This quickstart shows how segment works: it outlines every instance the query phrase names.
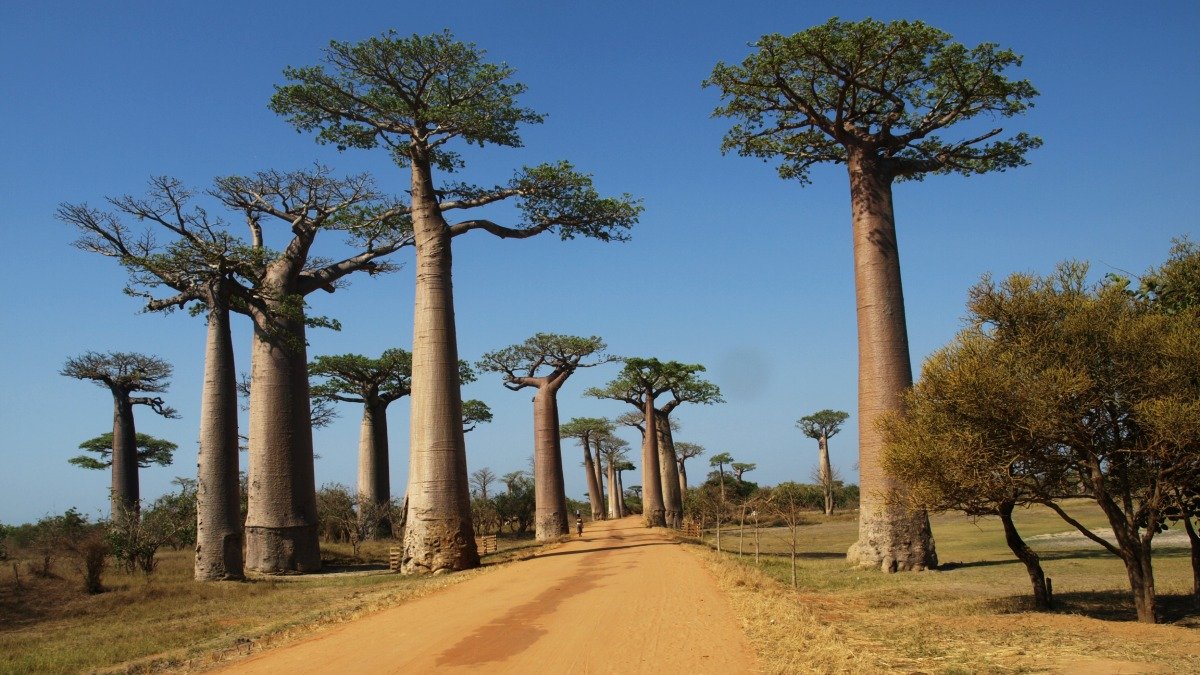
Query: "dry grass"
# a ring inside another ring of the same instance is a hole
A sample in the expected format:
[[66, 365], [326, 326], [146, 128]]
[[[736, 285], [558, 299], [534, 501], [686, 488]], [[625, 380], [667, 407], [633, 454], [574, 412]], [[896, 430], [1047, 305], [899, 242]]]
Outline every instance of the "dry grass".
[[40, 578], [27, 573], [25, 560], [17, 560], [21, 587], [17, 586], [10, 566], [0, 568], [0, 673], [75, 672], [113, 668], [135, 672], [174, 668], [199, 669], [229, 658], [301, 637], [317, 626], [340, 622], [411, 599], [487, 572], [494, 564], [527, 557], [537, 546], [529, 539], [501, 539], [501, 552], [485, 559], [485, 568], [449, 575], [405, 577], [386, 571], [387, 542], [366, 542], [357, 560], [352, 557], [349, 545], [322, 545], [326, 574], [256, 578], [243, 582], [193, 583], [191, 551], [163, 552], [159, 568], [152, 576], [109, 571], [103, 576], [107, 592], [93, 596], [82, 594], [76, 573], [65, 561], [55, 564], [56, 578]]
[[[943, 515], [934, 519], [934, 532], [945, 571], [890, 575], [846, 566], [843, 554], [856, 537], [856, 521], [842, 517], [802, 529], [796, 591], [790, 588], [790, 561], [782, 554], [787, 548], [786, 529], [763, 533], [763, 550], [774, 552], [755, 565], [749, 535], [745, 555], [736, 555], [736, 534], [724, 533], [723, 547], [733, 542], [733, 553], [700, 552], [730, 596], [767, 672], [1051, 672], [1081, 668], [1092, 672], [1200, 672], [1200, 617], [1190, 606], [1191, 573], [1186, 550], [1164, 550], [1157, 553], [1155, 571], [1163, 612], [1172, 625], [1149, 626], [1136, 623], [1121, 562], [1096, 547], [1043, 549], [1046, 571], [1055, 581], [1057, 613], [1031, 612], [1030, 585], [1024, 570], [1007, 549], [998, 523]], [[1044, 510], [1021, 513], [1018, 524], [1027, 535], [1058, 533], [1067, 527]], [[1073, 505], [1085, 521], [1100, 523], [1100, 515], [1083, 503]]]

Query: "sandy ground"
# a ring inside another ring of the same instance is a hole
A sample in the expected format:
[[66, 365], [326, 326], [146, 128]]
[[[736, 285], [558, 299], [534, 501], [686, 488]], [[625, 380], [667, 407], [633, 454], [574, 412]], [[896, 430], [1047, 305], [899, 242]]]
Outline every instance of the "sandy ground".
[[508, 673], [746, 673], [756, 669], [754, 655], [726, 599], [708, 572], [692, 554], [662, 534], [644, 528], [636, 518], [590, 524], [583, 536], [529, 560], [513, 564], [431, 595], [317, 634], [301, 642], [265, 652], [230, 666], [225, 672], [254, 673], [382, 673], [471, 672]]

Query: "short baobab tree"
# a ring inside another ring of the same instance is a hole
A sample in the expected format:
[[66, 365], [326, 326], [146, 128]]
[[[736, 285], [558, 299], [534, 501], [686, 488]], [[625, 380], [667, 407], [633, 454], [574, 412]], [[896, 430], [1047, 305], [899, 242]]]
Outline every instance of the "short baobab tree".
[[717, 470], [720, 487], [720, 497], [722, 505], [725, 501], [725, 466], [734, 462], [733, 458], [731, 454], [727, 452], [723, 452], [709, 458], [710, 467], [716, 468]]
[[756, 469], [756, 463], [736, 462], [732, 462], [730, 467], [734, 475], [734, 480], [739, 483], [742, 483], [742, 478], [745, 473]]
[[835, 478], [830, 461], [828, 442], [830, 438], [840, 432], [841, 426], [849, 417], [848, 412], [825, 409], [799, 419], [795, 425], [807, 436], [818, 441], [819, 454], [818, 481], [824, 494], [824, 513], [828, 515], [833, 514]]
[[705, 453], [705, 448], [698, 444], [687, 442], [679, 442], [675, 444], [679, 469], [679, 476], [681, 493], [686, 495], [688, 488], [686, 466], [686, 460], [701, 456]]
[[[904, 487], [892, 482], [879, 465], [882, 443], [875, 419], [900, 408], [902, 395], [912, 384], [912, 379], [893, 206], [892, 183], [951, 173], [974, 175], [1024, 166], [1026, 153], [1040, 146], [1041, 140], [1023, 132], [1006, 135], [1002, 126], [970, 126], [972, 120], [1009, 118], [1031, 109], [1037, 90], [1026, 80], [1009, 79], [1005, 73], [1021, 64], [1021, 56], [988, 42], [969, 48], [921, 21], [832, 20], [790, 36], [769, 33], [753, 44], [755, 51], [737, 66], [718, 63], [704, 85], [720, 89], [724, 104], [713, 113], [736, 121], [725, 136], [721, 150], [759, 158], [780, 158], [779, 176], [808, 183], [810, 166], [822, 163], [843, 164], [849, 170], [859, 351], [859, 413], [861, 502], [859, 539], [848, 552], [849, 561], [889, 572], [933, 568], [938, 562], [926, 513], [900, 510], [892, 493]], [[969, 129], [959, 138], [948, 137], [945, 131], [962, 122]]]
[[626, 513], [624, 498], [624, 490], [621, 482], [620, 471], [634, 469], [633, 465], [628, 462], [627, 456], [629, 443], [613, 434], [609, 433], [596, 436], [593, 440], [598, 455], [603, 457], [607, 473], [608, 487], [608, 496], [607, 513], [610, 518], [623, 518]]
[[604, 354], [605, 344], [598, 336], [584, 337], [539, 333], [520, 343], [484, 355], [478, 363], [479, 369], [503, 374], [505, 387], [513, 391], [531, 387], [537, 389], [534, 398], [534, 437], [535, 535], [538, 540], [554, 539], [569, 534], [568, 516], [562, 462], [557, 393], [576, 369], [595, 366], [613, 361], [614, 357]]
[[[583, 465], [585, 469], [589, 500], [592, 512], [592, 520], [599, 520], [605, 518], [605, 494], [601, 450], [595, 440], [605, 435], [612, 435], [614, 428], [613, 422], [603, 418], [574, 418], [560, 428], [561, 438], [573, 438], [578, 440], [583, 451], [584, 457]], [[608, 483], [610, 492], [612, 487], [612, 481], [610, 477]], [[593, 457], [593, 447], [595, 452]]]
[[[412, 220], [416, 242], [412, 412], [408, 501], [402, 570], [407, 573], [463, 569], [479, 565], [472, 528], [465, 444], [460, 424], [461, 392], [456, 380], [458, 355], [452, 283], [452, 239], [480, 230], [503, 239], [522, 239], [553, 231], [565, 240], [583, 236], [609, 242], [623, 240], [641, 212], [641, 204], [628, 195], [601, 198], [590, 177], [564, 162], [521, 168], [506, 185], [490, 187], [436, 181], [435, 172], [451, 172], [465, 167], [465, 158], [453, 150], [456, 141], [461, 145], [520, 147], [520, 125], [542, 123], [544, 116], [517, 104], [526, 87], [512, 80], [513, 68], [486, 62], [484, 51], [445, 32], [404, 37], [391, 32], [356, 43], [330, 42], [322, 65], [284, 70], [288, 84], [277, 87], [270, 106], [301, 131], [317, 131], [317, 141], [345, 148], [386, 148], [397, 165], [408, 170]], [[510, 227], [478, 216], [450, 224], [449, 215], [514, 199], [522, 220]]]
[[102, 353], [89, 351], [80, 356], [68, 359], [60, 372], [64, 376], [82, 380], [90, 380], [109, 391], [112, 396], [114, 409], [111, 454], [112, 483], [111, 516], [114, 522], [123, 521], [130, 515], [136, 516], [140, 503], [138, 470], [139, 462], [134, 415], [134, 405], [143, 405], [166, 418], [178, 418], [177, 412], [166, 405], [160, 396], [134, 396], [135, 393], [157, 394], [167, 390], [173, 370], [171, 365], [158, 357], [132, 352], [114, 352]]

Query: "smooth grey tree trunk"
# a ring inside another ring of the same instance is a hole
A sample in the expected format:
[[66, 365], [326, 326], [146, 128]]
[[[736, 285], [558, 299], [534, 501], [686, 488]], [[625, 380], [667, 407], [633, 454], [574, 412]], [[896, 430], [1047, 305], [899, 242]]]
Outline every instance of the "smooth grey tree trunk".
[[681, 497], [686, 497], [688, 486], [685, 462], [682, 458], [678, 460], [678, 470], [679, 482]]
[[111, 470], [111, 509], [110, 518], [115, 523], [123, 523], [128, 518], [137, 518], [140, 504], [140, 497], [135, 426], [133, 410], [129, 392], [118, 388], [111, 388], [114, 402], [112, 459]]
[[209, 309], [204, 381], [201, 403], [198, 462], [197, 471], [197, 530], [195, 550], [194, 576], [197, 581], [242, 579], [244, 575], [243, 547], [244, 541], [240, 510], [236, 374], [228, 308], [224, 305]]
[[604, 496], [598, 480], [598, 467], [592, 456], [587, 437], [585, 434], [582, 439], [585, 472], [587, 481], [589, 501], [593, 520], [599, 520], [604, 518]]
[[656, 430], [658, 437], [658, 452], [665, 520], [667, 526], [678, 529], [682, 527], [683, 509], [677, 458], [674, 448], [669, 418], [664, 414], [656, 413], [657, 419]]
[[412, 358], [413, 382], [411, 395], [410, 464], [402, 564], [402, 571], [407, 574], [473, 568], [480, 564], [471, 520], [470, 497], [458, 375], [458, 357], [452, 285], [451, 237], [446, 223], [440, 212], [427, 161], [412, 161], [412, 199], [416, 257], [415, 268], [416, 278]]
[[848, 561], [866, 567], [878, 567], [887, 572], [936, 568], [936, 551], [926, 512], [907, 510], [891, 495], [904, 488], [887, 476], [881, 465], [883, 439], [875, 421], [885, 413], [902, 410], [902, 393], [913, 384], [892, 202], [891, 177], [862, 152], [851, 149], [847, 164], [851, 188], [859, 364], [859, 401], [860, 503], [859, 538], [847, 552]]
[[613, 462], [610, 460], [607, 465], [607, 470], [609, 487], [608, 496], [608, 514], [610, 518], [620, 518], [625, 516], [621, 507], [620, 492], [618, 488], [619, 483]]
[[822, 434], [819, 439], [819, 479], [821, 483], [824, 500], [824, 507], [825, 515], [832, 515], [834, 506], [833, 491], [833, 480], [828, 447], [828, 437]]
[[600, 449], [598, 446], [595, 451], [594, 460], [594, 472], [599, 490], [601, 510], [601, 518], [605, 517], [604, 505], [607, 499], [606, 494], [606, 482], [603, 470], [603, 464]]
[[553, 540], [569, 534], [569, 528], [561, 454], [558, 413], [556, 399], [557, 388], [552, 385], [540, 386], [534, 398], [534, 427], [535, 538], [540, 541]]
[[647, 389], [645, 397], [644, 422], [646, 428], [643, 434], [642, 458], [643, 462], [643, 491], [642, 495], [643, 519], [647, 527], [666, 527], [665, 509], [662, 492], [661, 471], [659, 464], [657, 421], [652, 392]]
[[284, 318], [281, 308], [273, 308], [268, 317], [256, 316], [252, 348], [249, 445], [250, 453], [248, 508], [246, 523], [246, 567], [266, 573], [316, 572], [321, 566], [318, 538], [305, 330], [302, 317]]
[[[359, 462], [358, 467], [358, 498], [361, 505], [374, 505], [376, 514], [389, 503], [391, 498], [390, 483], [389, 448], [386, 402], [376, 399], [365, 399], [363, 405], [363, 415], [360, 427]], [[386, 518], [381, 518], [370, 530], [370, 536], [377, 538], [391, 536], [389, 524]], [[360, 507], [360, 519], [366, 511]]]

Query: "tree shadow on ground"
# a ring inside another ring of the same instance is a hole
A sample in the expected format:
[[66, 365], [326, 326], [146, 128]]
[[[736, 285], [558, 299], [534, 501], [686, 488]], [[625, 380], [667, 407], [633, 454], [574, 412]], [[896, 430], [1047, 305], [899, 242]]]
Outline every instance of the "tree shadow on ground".
[[[1054, 613], [1079, 615], [1106, 621], [1121, 622], [1135, 622], [1137, 618], [1131, 594], [1127, 591], [1080, 591], [1054, 594]], [[1160, 622], [1187, 628], [1200, 629], [1200, 609], [1196, 606], [1194, 598], [1191, 594], [1165, 594], [1157, 596], [1157, 615]], [[1032, 595], [998, 598], [989, 602], [990, 608], [998, 614], [1007, 614], [1039, 611], [1034, 607]]]
[[[1105, 559], [1118, 560], [1116, 556], [1104, 549], [1087, 549], [1044, 550], [1037, 553], [1042, 562], [1066, 560], [1082, 560]], [[950, 571], [955, 569], [1015, 565], [1022, 565], [1021, 561], [1014, 557], [1009, 558], [991, 559], [965, 562], [957, 561], [941, 563], [938, 567], [938, 571]], [[1189, 551], [1185, 549], [1165, 549], [1154, 551], [1154, 559], [1182, 557], [1190, 555]]]

